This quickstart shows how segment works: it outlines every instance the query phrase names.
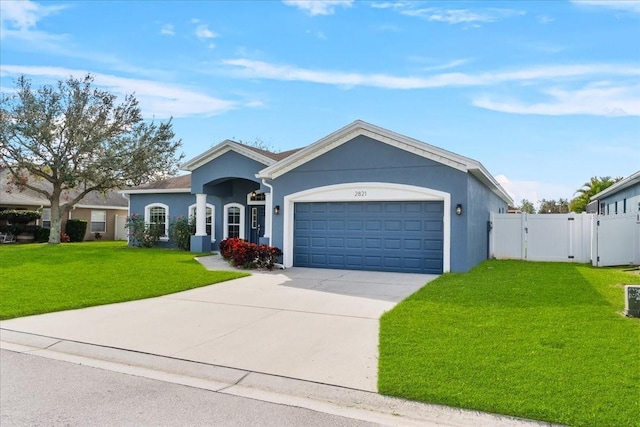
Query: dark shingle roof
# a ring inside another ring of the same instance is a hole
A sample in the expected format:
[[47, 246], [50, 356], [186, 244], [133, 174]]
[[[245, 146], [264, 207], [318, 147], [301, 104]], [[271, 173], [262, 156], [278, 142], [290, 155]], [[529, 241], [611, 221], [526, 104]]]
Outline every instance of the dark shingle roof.
[[164, 180], [152, 182], [135, 187], [132, 189], [139, 190], [157, 190], [180, 189], [190, 189], [191, 185], [191, 175], [187, 174], [170, 178]]
[[282, 152], [276, 153], [266, 150], [260, 149], [246, 144], [235, 142], [238, 144], [264, 156], [274, 160], [279, 161], [289, 156], [302, 149], [303, 148], [299, 148], [290, 150]]
[[[0, 170], [0, 205], [7, 206], [49, 206], [50, 204], [44, 195], [30, 189], [25, 189], [21, 191], [11, 184], [11, 178], [9, 170], [6, 168]], [[125, 210], [128, 206], [128, 201], [116, 190], [110, 190], [104, 194], [96, 191], [87, 194], [77, 205], [115, 207], [121, 207]], [[43, 189], [47, 189], [52, 186], [47, 180], [30, 180], [30, 184]], [[63, 203], [72, 198], [79, 192], [78, 190], [64, 191], [60, 200]]]

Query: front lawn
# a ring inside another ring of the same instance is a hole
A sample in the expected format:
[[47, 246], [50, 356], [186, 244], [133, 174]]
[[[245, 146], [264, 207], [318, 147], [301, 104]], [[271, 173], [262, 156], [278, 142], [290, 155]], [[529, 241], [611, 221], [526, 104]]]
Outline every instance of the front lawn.
[[247, 274], [228, 271], [208, 271], [195, 260], [192, 253], [172, 250], [129, 248], [122, 242], [85, 242], [87, 243], [7, 245], [0, 246], [0, 320], [23, 316], [154, 297], [241, 277]]
[[640, 283], [640, 276], [618, 269], [596, 268], [586, 265], [500, 260], [490, 260], [463, 274], [446, 274], [422, 289], [384, 315], [381, 321], [379, 370], [379, 391], [384, 394], [416, 400], [577, 426], [640, 427], [640, 321], [621, 316], [624, 306], [623, 284]]

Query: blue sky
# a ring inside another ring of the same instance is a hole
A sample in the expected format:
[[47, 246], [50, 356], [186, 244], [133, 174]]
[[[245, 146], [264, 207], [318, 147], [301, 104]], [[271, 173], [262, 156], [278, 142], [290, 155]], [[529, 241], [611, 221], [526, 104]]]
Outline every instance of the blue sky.
[[135, 93], [145, 116], [163, 120], [171, 116], [188, 159], [227, 138], [248, 141], [260, 139], [278, 151], [308, 145], [358, 118], [482, 162], [517, 201], [568, 198], [591, 176], [629, 176], [640, 167], [640, 1], [523, 1], [513, 2], [367, 1], [0, 1], [0, 84], [4, 93], [13, 90], [15, 78], [23, 73], [37, 85], [92, 72], [96, 84], [118, 94]]

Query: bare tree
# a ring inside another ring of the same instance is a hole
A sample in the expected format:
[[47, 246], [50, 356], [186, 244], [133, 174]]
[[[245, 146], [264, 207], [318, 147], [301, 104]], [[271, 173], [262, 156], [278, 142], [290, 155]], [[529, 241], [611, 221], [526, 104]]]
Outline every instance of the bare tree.
[[[33, 90], [29, 80], [23, 76], [17, 79], [15, 93], [2, 95], [0, 106], [0, 167], [7, 167], [18, 189], [30, 189], [44, 195], [51, 202], [51, 230], [49, 243], [59, 243], [61, 223], [64, 212], [93, 190], [102, 192], [163, 178], [175, 174], [182, 155], [177, 153], [182, 141], [175, 139], [171, 121], [160, 123], [144, 121], [136, 99], [132, 94], [126, 95], [121, 103], [117, 103], [117, 95], [92, 87], [94, 77], [87, 75], [82, 79], [70, 78], [55, 85], [45, 85]], [[34, 180], [47, 181], [49, 186], [35, 185]], [[64, 193], [73, 195], [68, 198], [60, 198]]]

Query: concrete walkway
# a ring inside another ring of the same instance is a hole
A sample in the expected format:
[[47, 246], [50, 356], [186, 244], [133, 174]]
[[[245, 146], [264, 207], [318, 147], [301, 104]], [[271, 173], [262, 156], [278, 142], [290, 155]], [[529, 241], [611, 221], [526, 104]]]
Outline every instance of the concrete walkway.
[[[437, 276], [425, 275], [294, 268], [271, 272], [257, 272], [248, 277], [162, 297], [21, 318], [0, 322], [0, 327], [5, 330], [33, 334], [71, 342], [77, 342], [162, 356], [368, 391], [376, 391], [379, 319], [384, 312]], [[231, 269], [218, 255], [198, 259], [208, 269]]]
[[[249, 277], [158, 298], [20, 318], [0, 322], [0, 348], [63, 361], [269, 402], [300, 407], [389, 426], [526, 427], [551, 426], [545, 423], [382, 396], [376, 393], [378, 329], [378, 319], [383, 313], [436, 276], [292, 268], [288, 270], [256, 273]], [[205, 257], [198, 260], [209, 269], [232, 269], [218, 257]]]

